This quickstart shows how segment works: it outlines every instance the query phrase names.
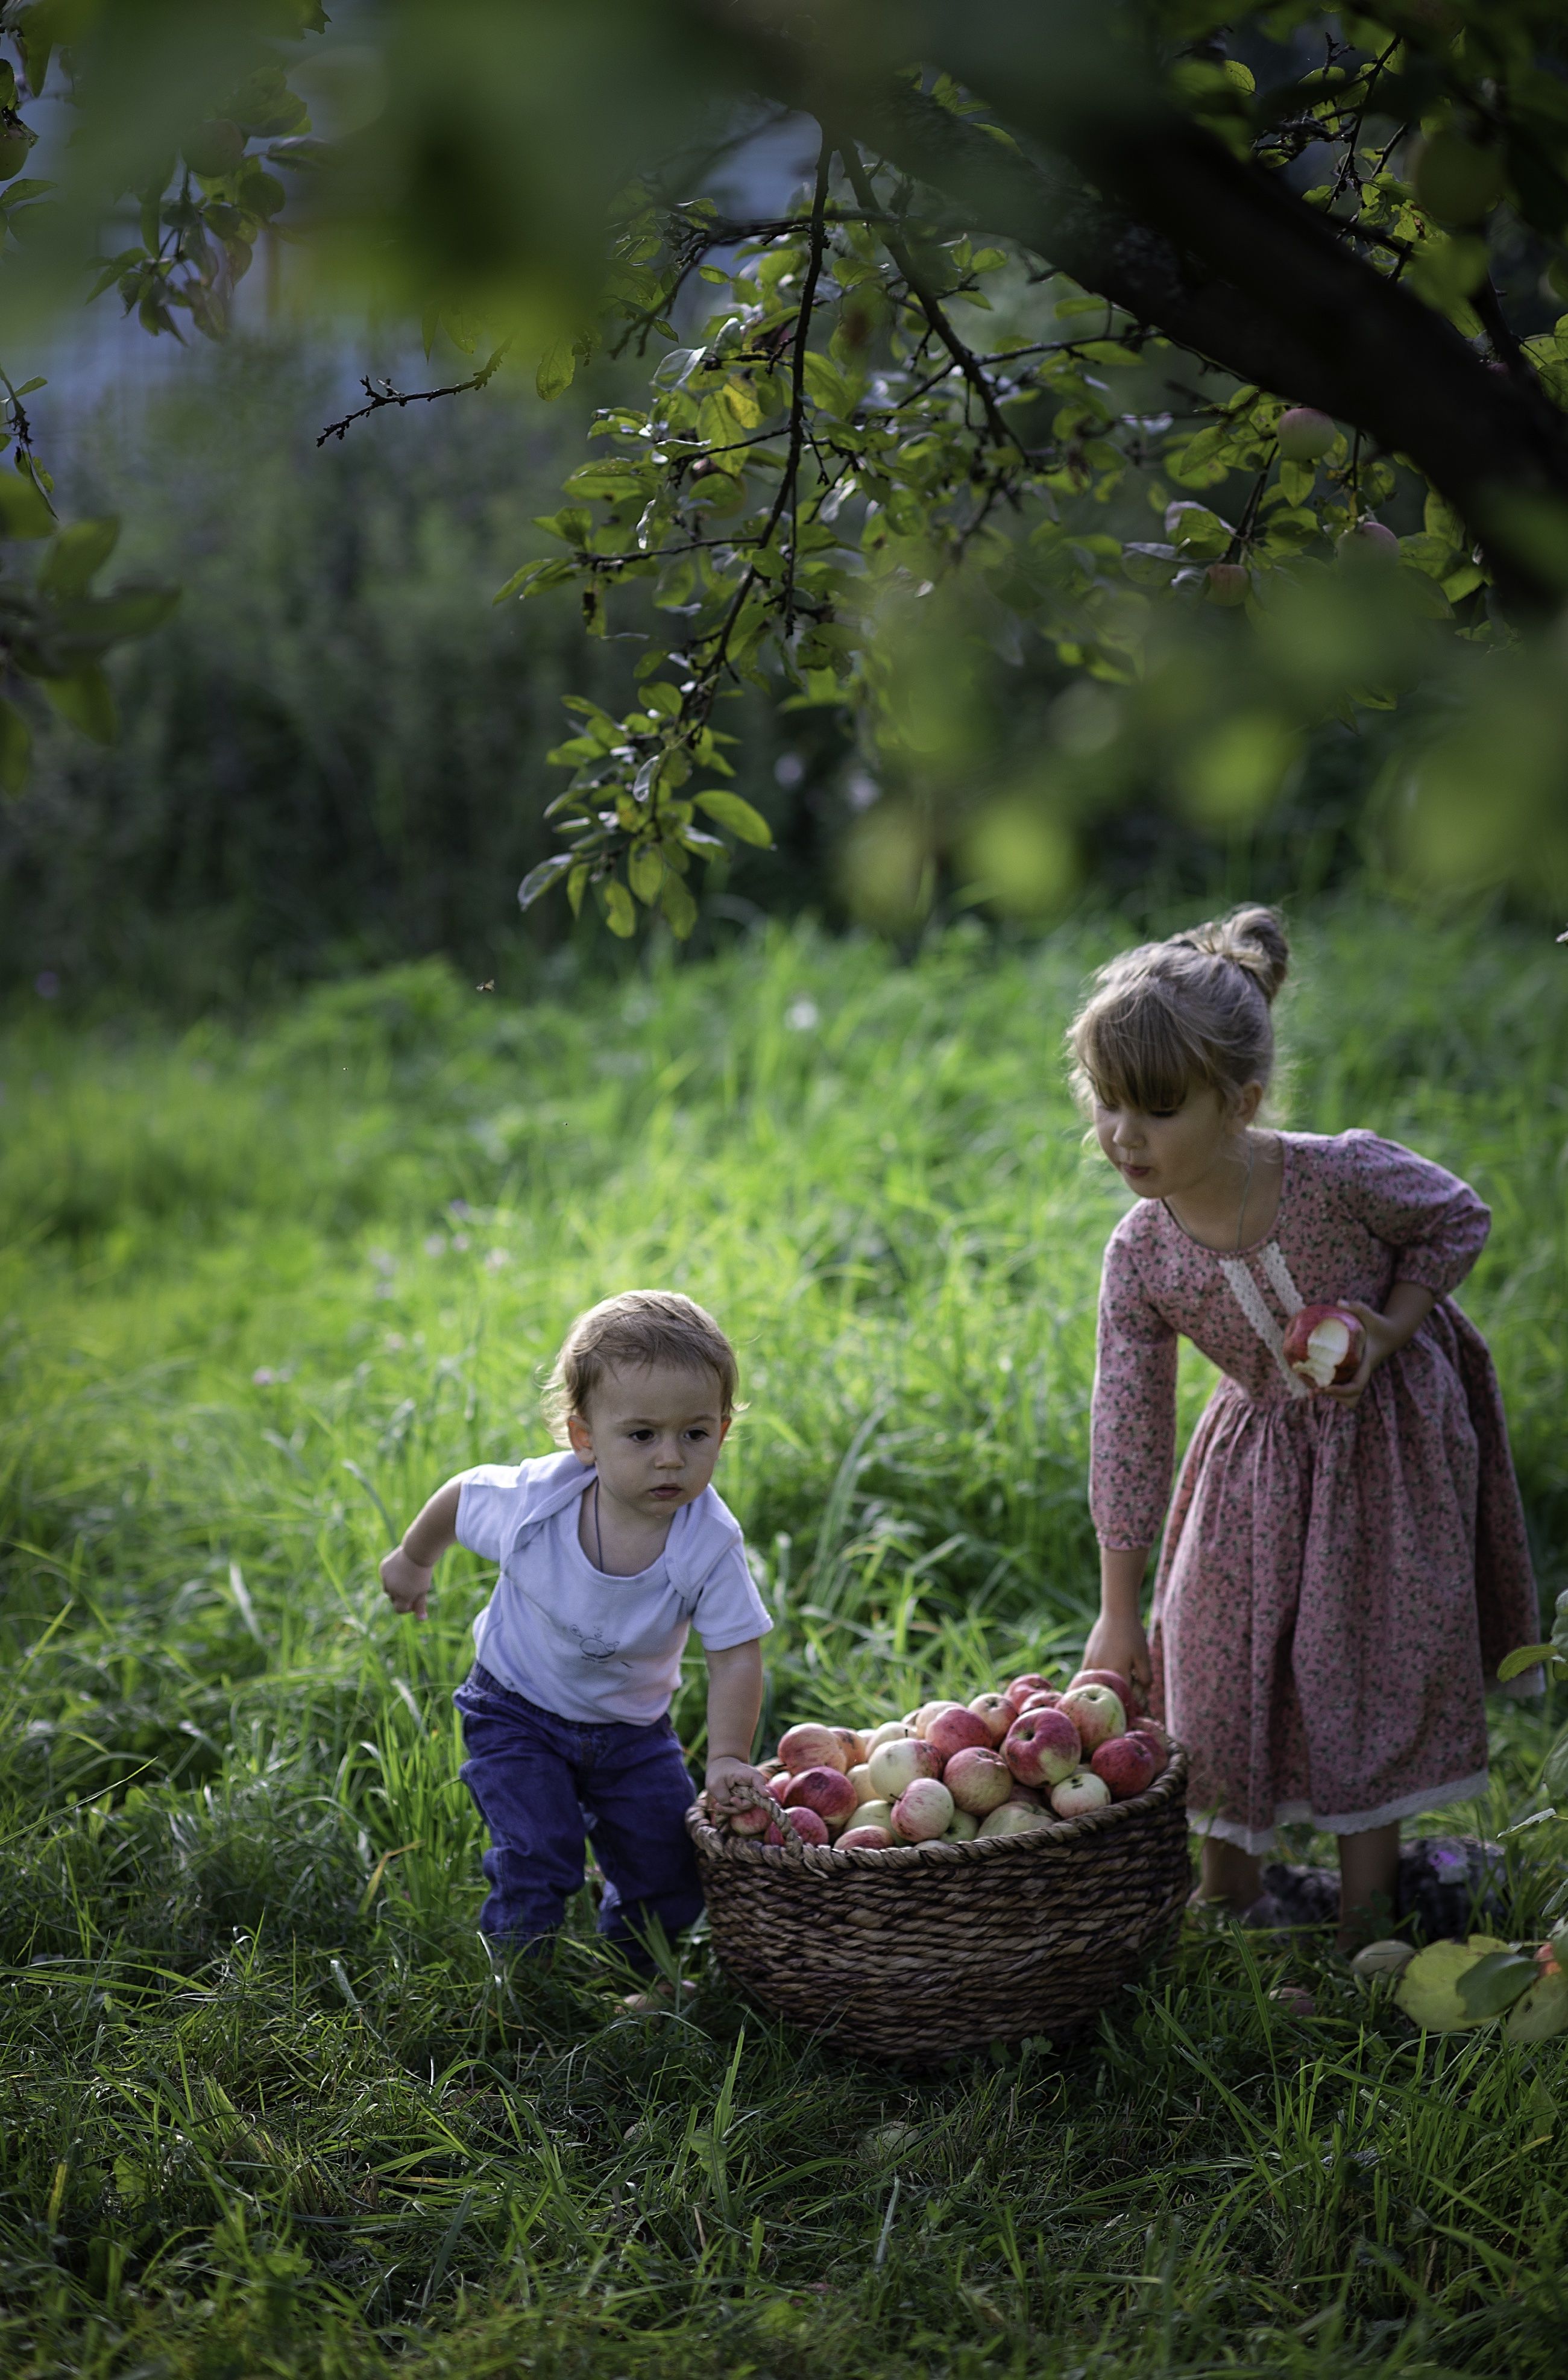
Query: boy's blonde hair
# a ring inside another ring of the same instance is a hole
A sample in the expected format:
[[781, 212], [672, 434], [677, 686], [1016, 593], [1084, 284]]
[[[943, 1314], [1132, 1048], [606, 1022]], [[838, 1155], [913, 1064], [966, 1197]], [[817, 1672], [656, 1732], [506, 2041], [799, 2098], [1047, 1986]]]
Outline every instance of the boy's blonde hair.
[[1283, 922], [1272, 909], [1250, 905], [1160, 941], [1131, 950], [1098, 972], [1095, 990], [1069, 1027], [1073, 1089], [1085, 1106], [1096, 1100], [1155, 1113], [1179, 1108], [1194, 1085], [1209, 1085], [1231, 1109], [1250, 1083], [1269, 1084], [1276, 1057], [1270, 1007], [1288, 970], [1290, 952]]
[[688, 1296], [671, 1291], [631, 1291], [608, 1298], [577, 1318], [569, 1329], [542, 1392], [543, 1411], [558, 1444], [567, 1444], [566, 1424], [573, 1414], [587, 1418], [589, 1402], [608, 1369], [636, 1369], [659, 1365], [711, 1371], [718, 1381], [722, 1416], [733, 1411], [739, 1367], [734, 1348], [712, 1317]]

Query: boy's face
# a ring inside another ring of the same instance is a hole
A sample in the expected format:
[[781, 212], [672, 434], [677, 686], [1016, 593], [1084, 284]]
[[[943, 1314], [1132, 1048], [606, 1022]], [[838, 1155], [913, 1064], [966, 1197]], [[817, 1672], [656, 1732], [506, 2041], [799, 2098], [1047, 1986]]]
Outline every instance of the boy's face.
[[620, 1370], [609, 1368], [591, 1397], [589, 1413], [568, 1417], [570, 1443], [579, 1458], [597, 1466], [602, 1493], [643, 1520], [669, 1515], [701, 1494], [710, 1483], [732, 1416], [723, 1412], [717, 1377], [706, 1369], [655, 1365]]

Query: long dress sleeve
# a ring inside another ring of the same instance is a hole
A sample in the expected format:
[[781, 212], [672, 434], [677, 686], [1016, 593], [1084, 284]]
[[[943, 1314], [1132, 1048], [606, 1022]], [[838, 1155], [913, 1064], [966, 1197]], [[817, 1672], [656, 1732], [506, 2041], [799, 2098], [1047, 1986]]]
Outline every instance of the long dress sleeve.
[[1398, 1251], [1395, 1278], [1427, 1289], [1439, 1297], [1449, 1294], [1471, 1269], [1486, 1244], [1490, 1225], [1490, 1210], [1465, 1182], [1400, 1145], [1361, 1129], [1340, 1136], [1339, 1192], [1344, 1206], [1374, 1236]]
[[1089, 1508], [1100, 1542], [1108, 1548], [1145, 1548], [1159, 1539], [1172, 1484], [1175, 1435], [1176, 1331], [1148, 1301], [1124, 1234], [1119, 1230], [1107, 1245], [1099, 1305], [1096, 1371], [1091, 1413]]

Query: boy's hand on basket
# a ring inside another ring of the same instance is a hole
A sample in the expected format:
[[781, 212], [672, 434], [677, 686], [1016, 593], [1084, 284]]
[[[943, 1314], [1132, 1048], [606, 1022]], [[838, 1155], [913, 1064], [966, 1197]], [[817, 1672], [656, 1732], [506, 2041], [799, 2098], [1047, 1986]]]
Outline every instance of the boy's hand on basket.
[[399, 1545], [384, 1555], [379, 1567], [383, 1590], [396, 1611], [422, 1620], [427, 1616], [428, 1599], [434, 1565], [416, 1564]]
[[751, 1788], [762, 1792], [769, 1791], [768, 1780], [749, 1763], [733, 1755], [720, 1755], [709, 1761], [705, 1773], [705, 1785], [711, 1807], [716, 1816], [725, 1816], [752, 1804], [734, 1793], [737, 1785]]

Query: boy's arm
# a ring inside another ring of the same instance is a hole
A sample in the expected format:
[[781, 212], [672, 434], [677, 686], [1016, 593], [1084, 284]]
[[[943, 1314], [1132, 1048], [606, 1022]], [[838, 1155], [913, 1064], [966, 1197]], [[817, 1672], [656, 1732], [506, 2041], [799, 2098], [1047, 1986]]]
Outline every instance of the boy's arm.
[[448, 1481], [431, 1497], [406, 1532], [401, 1544], [383, 1556], [379, 1568], [384, 1592], [396, 1610], [423, 1620], [434, 1565], [456, 1540], [456, 1523], [462, 1482], [461, 1475]]
[[731, 1808], [730, 1789], [742, 1782], [763, 1789], [766, 1782], [750, 1764], [750, 1752], [761, 1707], [763, 1675], [760, 1638], [757, 1638], [720, 1650], [708, 1650], [708, 1746], [705, 1781], [714, 1813], [723, 1815]]

